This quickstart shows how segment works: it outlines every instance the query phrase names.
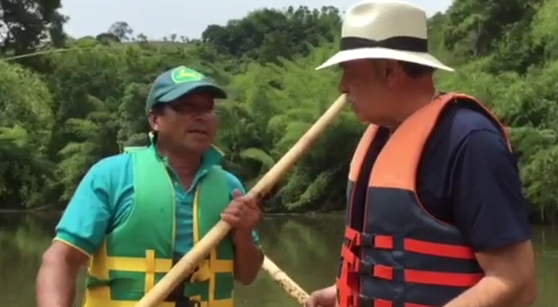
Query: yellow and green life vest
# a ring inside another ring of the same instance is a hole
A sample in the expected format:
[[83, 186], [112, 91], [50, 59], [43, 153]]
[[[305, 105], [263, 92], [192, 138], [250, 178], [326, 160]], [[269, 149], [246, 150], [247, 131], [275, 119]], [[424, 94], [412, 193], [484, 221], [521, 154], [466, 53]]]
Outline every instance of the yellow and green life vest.
[[[175, 213], [176, 209], [175, 191], [165, 165], [152, 148], [135, 148], [124, 149], [132, 155], [134, 192], [132, 209], [125, 222], [107, 234], [101, 247], [91, 258], [87, 274], [84, 307], [132, 307], [173, 267], [176, 222]], [[182, 291], [184, 298], [199, 302], [198, 307], [233, 307], [233, 261], [234, 253], [232, 241], [228, 235], [210, 254], [198, 269], [184, 285]], [[218, 166], [213, 166], [201, 180], [195, 191], [193, 210], [194, 245], [219, 221], [221, 213], [230, 201], [229, 191], [224, 171]], [[173, 298], [169, 298], [157, 307], [180, 307]]]

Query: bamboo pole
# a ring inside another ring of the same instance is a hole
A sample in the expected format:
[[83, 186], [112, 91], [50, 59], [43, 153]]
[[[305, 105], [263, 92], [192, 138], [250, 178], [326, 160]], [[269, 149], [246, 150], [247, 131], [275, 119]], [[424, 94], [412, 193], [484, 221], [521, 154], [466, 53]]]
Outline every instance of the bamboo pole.
[[283, 271], [276, 265], [267, 257], [265, 257], [262, 267], [266, 272], [268, 272], [272, 279], [280, 285], [287, 293], [290, 296], [297, 301], [300, 305], [304, 306], [304, 303], [309, 296], [302, 288], [298, 285]]
[[[227, 235], [231, 228], [229, 224], [221, 220], [192, 248], [192, 250], [183, 256], [167, 273], [134, 307], [156, 307], [164, 300], [181, 281], [193, 272], [197, 264], [201, 262], [220, 241]], [[248, 193], [248, 195], [260, 198], [268, 192], [277, 182], [302, 156], [322, 133], [336, 118], [347, 102], [344, 94], [337, 99], [297, 142], [259, 181]], [[262, 267], [271, 274], [278, 283], [292, 296], [300, 302], [308, 295], [270, 260], [266, 259]]]

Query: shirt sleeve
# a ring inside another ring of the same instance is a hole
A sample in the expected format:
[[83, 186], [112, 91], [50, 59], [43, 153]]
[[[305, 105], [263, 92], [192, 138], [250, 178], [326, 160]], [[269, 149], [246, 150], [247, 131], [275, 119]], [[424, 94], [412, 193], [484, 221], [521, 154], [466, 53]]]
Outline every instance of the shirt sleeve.
[[80, 182], [74, 194], [66, 208], [56, 228], [56, 235], [54, 239], [65, 243], [79, 250], [88, 255], [90, 255], [98, 249], [102, 242], [112, 215], [109, 204], [109, 186], [110, 180], [108, 166], [105, 160], [101, 160], [97, 164], [93, 165]]
[[528, 219], [528, 207], [522, 192], [521, 184], [516, 160], [508, 148], [505, 140], [501, 134], [492, 130], [475, 130], [468, 135], [457, 153], [453, 173], [451, 194], [454, 206], [454, 214], [457, 226], [464, 234], [472, 248], [477, 252], [495, 249], [530, 239], [530, 227]]
[[[227, 180], [229, 185], [230, 191], [230, 196], [232, 201], [232, 194], [235, 189], [238, 189], [243, 195], [247, 193], [243, 185], [237, 177], [232, 174], [228, 172], [226, 172], [227, 176]], [[259, 246], [259, 238], [258, 234], [256, 230], [255, 229], [252, 233], [252, 237], [256, 245]]]

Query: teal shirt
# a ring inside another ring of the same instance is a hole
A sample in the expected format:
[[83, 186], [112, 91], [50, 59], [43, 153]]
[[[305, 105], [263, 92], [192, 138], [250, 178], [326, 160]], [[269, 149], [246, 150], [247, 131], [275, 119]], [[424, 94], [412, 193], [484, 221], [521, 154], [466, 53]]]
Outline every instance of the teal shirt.
[[[56, 235], [55, 239], [66, 243], [88, 254], [92, 254], [101, 246], [106, 234], [125, 221], [131, 209], [133, 200], [133, 165], [131, 155], [124, 153], [102, 159], [91, 167], [80, 183], [56, 228]], [[200, 166], [189, 189], [185, 190], [180, 183], [178, 177], [168, 164], [169, 175], [174, 183], [176, 199], [176, 218], [177, 222], [175, 252], [181, 254], [187, 253], [193, 246], [193, 231], [192, 220], [194, 192], [201, 179], [213, 165], [220, 163], [222, 156], [216, 149], [212, 148], [204, 154], [201, 166]], [[229, 187], [231, 200], [233, 190], [238, 189], [244, 194], [245, 190], [238, 178], [229, 172], [225, 172]], [[258, 233], [253, 232], [254, 241], [258, 244]]]

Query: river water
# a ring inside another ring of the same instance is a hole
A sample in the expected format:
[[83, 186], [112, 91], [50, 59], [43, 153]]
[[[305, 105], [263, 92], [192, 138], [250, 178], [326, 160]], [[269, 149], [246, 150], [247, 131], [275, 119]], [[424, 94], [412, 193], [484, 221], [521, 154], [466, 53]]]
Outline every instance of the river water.
[[[281, 268], [304, 289], [309, 292], [332, 284], [337, 268], [343, 225], [342, 215], [302, 215], [300, 216], [277, 216], [265, 217], [260, 224], [259, 230], [262, 244], [269, 258]], [[42, 253], [50, 243], [55, 225], [59, 217], [56, 215], [42, 216], [23, 214], [1, 214], [0, 219], [0, 307], [35, 307], [35, 276], [40, 264], [40, 258]], [[558, 228], [546, 227], [535, 227], [533, 239], [536, 249], [538, 265], [539, 298], [533, 307], [558, 307]], [[296, 307], [297, 303], [287, 295], [265, 272], [261, 271], [256, 281], [250, 286], [238, 285], [235, 290], [236, 307]], [[83, 290], [83, 281], [78, 279], [79, 299]], [[77, 301], [75, 307], [80, 305]]]

